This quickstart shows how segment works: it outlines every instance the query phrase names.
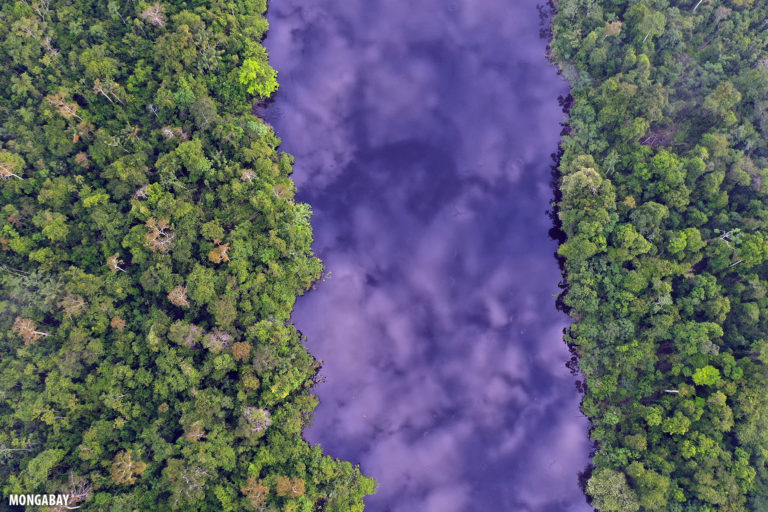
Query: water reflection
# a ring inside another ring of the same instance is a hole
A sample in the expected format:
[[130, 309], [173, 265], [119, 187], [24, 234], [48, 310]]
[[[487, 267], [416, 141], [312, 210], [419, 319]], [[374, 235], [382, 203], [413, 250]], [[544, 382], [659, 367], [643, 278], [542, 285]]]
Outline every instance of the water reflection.
[[578, 486], [577, 474], [588, 462], [587, 422], [578, 411], [579, 398], [566, 365], [569, 355], [561, 336], [567, 319], [553, 308], [559, 274], [548, 232], [550, 154], [556, 149], [563, 116], [556, 99], [567, 90], [545, 58], [535, 1], [496, 0], [403, 2], [372, 0], [281, 0], [270, 5], [271, 30], [266, 42], [282, 85], [274, 105], [264, 113], [284, 140], [283, 149], [296, 155], [295, 175], [300, 198], [314, 206], [315, 248], [333, 277], [298, 302], [293, 320], [308, 337], [310, 351], [324, 361], [325, 382], [316, 388], [322, 404], [306, 437], [336, 456], [362, 464], [363, 471], [379, 480], [379, 493], [366, 501], [371, 512], [451, 512], [484, 510], [544, 512], [590, 510]]

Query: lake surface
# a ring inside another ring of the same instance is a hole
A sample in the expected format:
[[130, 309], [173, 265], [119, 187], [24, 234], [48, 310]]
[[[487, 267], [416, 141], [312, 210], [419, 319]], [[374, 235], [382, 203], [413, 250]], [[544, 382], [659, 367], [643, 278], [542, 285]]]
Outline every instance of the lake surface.
[[453, 512], [490, 511], [534, 512], [589, 511], [577, 479], [589, 461], [588, 423], [579, 411], [576, 379], [565, 365], [570, 356], [561, 336], [568, 319], [554, 308], [560, 274], [554, 255], [557, 244], [548, 237], [552, 155], [556, 150], [564, 117], [557, 98], [568, 90], [546, 58], [535, 0], [419, 0], [276, 0], [270, 5], [268, 46], [281, 86], [274, 103], [263, 113], [283, 139], [282, 149], [297, 156], [294, 177], [301, 199], [314, 208], [315, 249], [332, 275], [297, 303], [293, 321], [307, 337], [309, 350], [325, 363], [320, 374], [327, 380], [315, 388], [321, 402], [306, 438], [334, 456], [357, 463], [379, 482], [379, 492], [365, 501], [369, 512]]

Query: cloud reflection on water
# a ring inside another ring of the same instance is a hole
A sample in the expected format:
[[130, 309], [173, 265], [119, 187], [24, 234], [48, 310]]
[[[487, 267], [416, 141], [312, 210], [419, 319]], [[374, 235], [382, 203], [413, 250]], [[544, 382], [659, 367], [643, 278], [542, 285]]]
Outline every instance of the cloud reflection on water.
[[567, 319], [553, 308], [559, 277], [545, 212], [551, 200], [549, 185], [550, 154], [556, 149], [562, 116], [556, 98], [566, 90], [545, 58], [534, 1], [507, 2], [503, 0], [394, 2], [377, 0], [281, 0], [270, 5], [271, 30], [266, 42], [282, 85], [274, 108], [265, 112], [284, 141], [283, 149], [296, 155], [295, 175], [300, 198], [314, 206], [315, 249], [334, 276], [298, 302], [293, 321], [307, 335], [310, 351], [323, 361], [327, 381], [316, 388], [321, 401], [307, 439], [321, 443], [330, 454], [356, 462], [379, 481], [379, 493], [366, 501], [371, 512], [462, 512], [478, 510], [549, 512], [589, 510], [577, 485], [577, 473], [584, 468], [589, 447], [573, 379], [565, 365], [569, 355], [561, 336]]

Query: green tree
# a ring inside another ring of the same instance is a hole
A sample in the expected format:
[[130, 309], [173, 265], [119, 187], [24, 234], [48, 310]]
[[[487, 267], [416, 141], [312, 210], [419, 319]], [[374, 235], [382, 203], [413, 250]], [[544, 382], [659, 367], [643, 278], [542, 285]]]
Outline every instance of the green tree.
[[259, 59], [249, 58], [244, 61], [239, 76], [240, 83], [246, 86], [246, 89], [249, 94], [255, 94], [263, 98], [271, 96], [278, 89], [277, 76], [277, 72], [265, 61]]
[[588, 495], [592, 497], [592, 505], [602, 512], [636, 512], [641, 508], [634, 491], [629, 487], [625, 474], [621, 472], [605, 468], [594, 472], [587, 484], [586, 491]]
[[693, 374], [693, 380], [696, 385], [705, 386], [712, 386], [719, 382], [721, 378], [720, 370], [709, 365], [703, 367], [696, 370]]

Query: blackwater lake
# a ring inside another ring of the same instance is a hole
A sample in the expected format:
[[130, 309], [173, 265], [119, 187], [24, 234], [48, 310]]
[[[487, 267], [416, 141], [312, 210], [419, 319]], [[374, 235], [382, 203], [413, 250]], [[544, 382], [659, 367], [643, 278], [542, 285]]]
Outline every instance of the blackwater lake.
[[323, 362], [324, 382], [315, 387], [321, 403], [305, 437], [333, 456], [351, 461], [379, 482], [379, 492], [365, 500], [369, 512], [578, 512], [591, 510], [578, 484], [589, 461], [588, 423], [578, 410], [577, 378], [565, 367], [570, 355], [562, 337], [568, 318], [554, 307], [561, 275], [554, 254], [558, 245], [550, 238], [551, 168], [565, 116], [557, 100], [568, 90], [548, 60], [536, 0], [277, 0], [270, 4], [267, 46], [281, 85], [273, 103], [261, 112], [283, 140], [282, 149], [294, 155], [298, 199], [312, 205], [316, 251], [332, 276], [299, 300], [292, 320], [307, 338], [308, 349]]

